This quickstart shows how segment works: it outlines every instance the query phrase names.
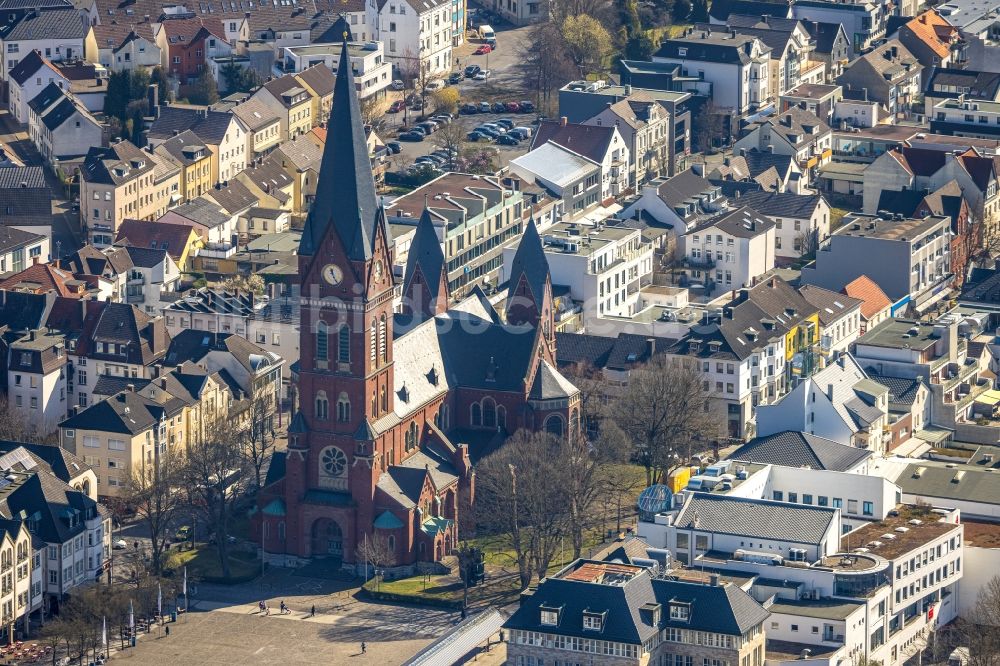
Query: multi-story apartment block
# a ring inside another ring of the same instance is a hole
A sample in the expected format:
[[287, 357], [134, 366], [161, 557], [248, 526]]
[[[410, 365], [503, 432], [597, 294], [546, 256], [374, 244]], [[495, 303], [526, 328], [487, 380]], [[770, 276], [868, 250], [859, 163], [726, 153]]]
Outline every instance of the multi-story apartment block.
[[878, 3], [864, 2], [832, 2], [828, 0], [800, 0], [790, 5], [790, 17], [800, 20], [807, 24], [811, 22], [819, 22], [843, 26], [843, 30], [850, 41], [851, 51], [850, 56], [854, 57], [870, 48], [875, 41], [885, 37], [888, 18], [891, 12], [891, 6]]
[[804, 285], [798, 289], [801, 296], [818, 310], [821, 329], [820, 351], [827, 362], [849, 350], [854, 341], [862, 334], [863, 300], [812, 285]]
[[766, 118], [750, 125], [743, 136], [735, 142], [733, 148], [735, 153], [754, 151], [791, 156], [800, 169], [807, 173], [812, 169], [828, 162], [832, 156], [832, 132], [829, 126], [812, 113], [798, 107], [791, 107], [774, 118]]
[[410, 78], [439, 77], [450, 71], [453, 65], [452, 58], [453, 35], [452, 0], [431, 0], [423, 2], [413, 2], [409, 0], [391, 0], [380, 5], [378, 17], [379, 38], [386, 47], [386, 55], [395, 67], [398, 76]]
[[704, 284], [706, 294], [711, 294], [717, 289], [722, 291], [751, 287], [764, 275], [774, 269], [776, 237], [774, 221], [747, 207], [741, 207], [731, 211], [724, 212], [693, 227], [681, 239], [684, 253], [683, 262], [687, 271], [693, 280]]
[[[494, 177], [455, 173], [448, 173], [392, 201], [386, 208], [387, 220], [397, 229], [415, 227], [425, 209], [429, 212], [443, 249], [446, 265], [448, 290], [454, 299], [462, 299], [475, 284], [489, 284], [496, 287], [503, 283], [504, 246], [521, 236], [524, 229], [525, 202], [518, 179], [503, 180]], [[401, 273], [409, 255], [401, 243], [397, 243], [394, 270]]]
[[80, 170], [81, 224], [88, 231], [90, 243], [99, 248], [111, 246], [120, 226], [125, 219], [156, 220], [180, 200], [181, 168], [172, 161], [138, 147], [126, 140], [119, 140], [107, 148], [91, 147]]
[[622, 194], [635, 184], [630, 177], [633, 172], [629, 146], [615, 123], [605, 125], [571, 124], [565, 117], [558, 120], [543, 120], [535, 131], [531, 146], [532, 151], [546, 143], [553, 143], [599, 165], [601, 169], [601, 182], [600, 197], [602, 201]]
[[96, 61], [97, 51], [92, 29], [71, 4], [59, 7], [49, 7], [21, 12], [11, 21], [4, 23], [0, 29], [0, 76], [6, 82], [9, 73], [21, 59], [36, 50], [48, 60], [57, 61], [85, 58], [92, 62]]
[[[365, 99], [377, 95], [381, 96], [392, 83], [392, 67], [385, 55], [384, 42], [352, 42], [348, 44], [350, 61], [358, 89], [359, 99]], [[286, 73], [297, 74], [317, 65], [325, 65], [328, 71], [337, 69], [342, 49], [342, 44], [315, 44], [284, 48], [284, 60], [281, 65], [282, 71]], [[327, 107], [326, 116], [330, 112]], [[325, 120], [325, 115], [320, 121]]]
[[909, 52], [898, 40], [894, 39], [857, 58], [838, 78], [836, 82], [845, 87], [867, 90], [868, 98], [880, 104], [883, 113], [893, 118], [909, 118], [912, 112], [922, 112], [923, 108], [913, 106], [922, 92], [921, 84], [923, 67], [914, 55]]
[[929, 119], [932, 132], [962, 137], [993, 139], [1000, 137], [1000, 102], [982, 101], [968, 101], [962, 93], [955, 99], [943, 99], [935, 104], [929, 111]]
[[65, 337], [61, 334], [43, 329], [29, 331], [25, 336], [9, 343], [8, 376], [7, 380], [9, 409], [14, 409], [39, 436], [52, 432], [68, 412], [69, 399], [66, 392], [67, 386], [68, 360]]
[[172, 17], [167, 15], [165, 20], [158, 22], [153, 36], [161, 54], [160, 66], [183, 84], [191, 83], [205, 71], [207, 64], [212, 58], [230, 55], [234, 49], [228, 40], [225, 27], [217, 17]]
[[242, 126], [247, 139], [246, 157], [249, 162], [268, 153], [282, 141], [281, 126], [281, 114], [274, 110], [259, 99], [251, 98], [232, 108], [233, 115]]
[[577, 560], [552, 576], [545, 578], [532, 594], [524, 596], [519, 607], [503, 626], [509, 631], [507, 664], [522, 664], [598, 662], [618, 666], [657, 664], [680, 666], [691, 664], [764, 666], [765, 627], [769, 612], [733, 582], [721, 582], [717, 575], [704, 583], [659, 576], [649, 568], [628, 563], [587, 560]]
[[801, 195], [788, 192], [768, 192], [761, 191], [745, 193], [737, 202], [774, 221], [775, 225], [775, 261], [780, 265], [786, 265], [799, 259], [802, 255], [814, 252], [820, 242], [826, 239], [830, 233], [830, 206], [822, 195], [816, 194]]
[[816, 46], [816, 42], [802, 21], [759, 15], [755, 16], [731, 14], [726, 22], [730, 29], [734, 29], [740, 34], [756, 37], [771, 47], [770, 59], [769, 92], [771, 99], [776, 100], [787, 91], [801, 84], [824, 83], [826, 67], [825, 63], [811, 58]]
[[13, 116], [19, 123], [28, 124], [28, 102], [32, 99], [44, 88], [53, 82], [68, 91], [70, 84], [69, 80], [64, 77], [54, 65], [35, 50], [24, 56], [15, 68], [9, 71], [7, 78], [9, 94], [9, 108]]
[[837, 291], [861, 275], [866, 275], [876, 282], [893, 302], [908, 298], [915, 308], [928, 307], [945, 295], [941, 288], [952, 280], [950, 259], [951, 251], [951, 218], [930, 216], [920, 219], [884, 220], [877, 216], [859, 214], [846, 217], [841, 227], [819, 246], [814, 264], [803, 269], [801, 282]]
[[64, 90], [55, 83], [51, 83], [28, 102], [28, 132], [32, 142], [50, 166], [55, 167], [59, 160], [82, 157], [94, 146], [102, 145], [104, 141], [104, 128], [100, 123], [75, 95]]
[[179, 191], [184, 200], [191, 201], [205, 193], [214, 185], [213, 174], [218, 173], [218, 158], [192, 130], [185, 130], [156, 146], [154, 150], [155, 155], [176, 165], [180, 171]]
[[280, 123], [281, 141], [292, 140], [311, 130], [313, 126], [312, 103], [312, 95], [298, 80], [294, 75], [285, 75], [265, 83], [254, 95], [252, 99], [257, 99], [274, 114], [278, 116]]
[[231, 113], [211, 110], [206, 108], [191, 108], [161, 105], [154, 109], [155, 119], [146, 133], [147, 142], [150, 147], [154, 147], [185, 130], [191, 130], [214, 153], [212, 178], [213, 184], [227, 182], [246, 167], [247, 159], [247, 137], [242, 126]]
[[[553, 284], [569, 288], [569, 298], [582, 305], [584, 325], [591, 319], [604, 315], [629, 317], [639, 310], [640, 286], [651, 281], [653, 268], [653, 246], [643, 235], [640, 229], [623, 226], [603, 226], [597, 227], [573, 223], [561, 223], [548, 228], [542, 235], [546, 258]], [[512, 242], [504, 250], [504, 269], [499, 282], [505, 282], [510, 275], [517, 244]]]
[[684, 36], [666, 39], [653, 57], [653, 63], [668, 63], [680, 65], [684, 76], [695, 76], [713, 85], [713, 102], [719, 107], [741, 116], [776, 101], [771, 97], [769, 79], [771, 47], [756, 37], [716, 27], [712, 29], [689, 29]]

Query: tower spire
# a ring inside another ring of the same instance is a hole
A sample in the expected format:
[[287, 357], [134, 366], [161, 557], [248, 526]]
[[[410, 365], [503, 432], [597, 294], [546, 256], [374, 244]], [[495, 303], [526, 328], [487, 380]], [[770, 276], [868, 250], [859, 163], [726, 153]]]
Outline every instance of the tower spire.
[[316, 253], [329, 228], [333, 226], [349, 259], [356, 261], [367, 261], [373, 254], [377, 227], [383, 223], [381, 210], [378, 204], [365, 132], [351, 66], [348, 45], [345, 38], [338, 65], [332, 105], [315, 198], [305, 224], [299, 250], [300, 255], [312, 255]]
[[445, 258], [425, 199], [425, 206], [414, 234], [407, 258], [402, 289], [404, 309], [422, 320], [444, 312], [447, 308], [448, 298], [447, 277], [445, 269]]

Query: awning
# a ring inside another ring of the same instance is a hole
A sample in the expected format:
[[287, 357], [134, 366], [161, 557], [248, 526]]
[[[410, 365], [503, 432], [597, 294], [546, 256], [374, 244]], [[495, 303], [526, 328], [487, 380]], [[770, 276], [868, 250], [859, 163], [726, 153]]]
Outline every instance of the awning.
[[988, 390], [976, 398], [974, 402], [990, 406], [993, 406], [1000, 402], [1000, 391], [996, 390]]
[[934, 447], [932, 445], [917, 437], [913, 437], [908, 440], [897, 447], [891, 450], [891, 455], [907, 458], [920, 458]]
[[924, 428], [914, 431], [913, 436], [923, 441], [933, 444], [938, 444], [947, 440], [955, 433], [951, 430], [934, 426], [928, 426]]
[[468, 618], [457, 625], [452, 631], [430, 644], [405, 663], [405, 666], [449, 664], [461, 663], [465, 656], [500, 630], [505, 620], [495, 607]]

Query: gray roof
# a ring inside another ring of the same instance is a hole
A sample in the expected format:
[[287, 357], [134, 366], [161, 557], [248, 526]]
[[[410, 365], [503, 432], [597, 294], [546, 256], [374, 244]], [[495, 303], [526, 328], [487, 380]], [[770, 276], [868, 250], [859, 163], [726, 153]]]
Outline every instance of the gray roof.
[[730, 459], [763, 464], [770, 464], [791, 467], [807, 467], [813, 469], [836, 471], [846, 471], [854, 469], [863, 461], [871, 456], [871, 451], [846, 445], [808, 433], [795, 431], [783, 431], [769, 435], [755, 438], [740, 447], [729, 456]]
[[[448, 294], [439, 294], [438, 291], [446, 280], [442, 281], [442, 277], [445, 273], [445, 259], [442, 248], [429, 211], [425, 208], [418, 223], [408, 254], [405, 269], [402, 290], [404, 297], [414, 297], [410, 292], [411, 283], [418, 269], [432, 304], [440, 297], [448, 298]], [[444, 287], [447, 292], [447, 284]]]
[[232, 114], [213, 110], [161, 105], [158, 110], [158, 114], [147, 133], [150, 138], [169, 138], [185, 130], [191, 130], [205, 143], [217, 145], [223, 141], [230, 124], [233, 120]]
[[0, 40], [7, 42], [16, 42], [24, 40], [67, 40], [78, 39], [82, 41], [86, 36], [89, 28], [81, 16], [74, 7], [42, 9], [35, 12], [26, 12], [16, 22], [0, 27]]
[[541, 360], [540, 365], [528, 397], [533, 400], [548, 400], [565, 399], [576, 395], [578, 391], [575, 386], [545, 360]]
[[863, 300], [850, 297], [843, 294], [812, 285], [805, 285], [799, 288], [799, 292], [807, 301], [818, 309], [821, 326], [826, 326], [834, 322], [846, 313], [861, 307]]
[[800, 544], [820, 544], [836, 517], [837, 509], [764, 500], [699, 493], [693, 493], [676, 517], [675, 525], [686, 530], [695, 526], [695, 520], [700, 531], [739, 535], [755, 538], [780, 540]]
[[745, 193], [740, 197], [739, 204], [753, 209], [763, 215], [774, 217], [787, 217], [799, 219], [809, 219], [823, 200], [822, 195], [802, 195], [789, 192], [770, 192], [761, 191]]
[[[954, 468], [947, 467], [942, 463], [935, 463], [931, 461], [922, 462], [908, 465], [894, 481], [905, 494], [911, 494], [920, 497], [953, 499], [992, 505], [1000, 505], [1000, 483], [997, 483], [997, 473], [994, 467], [974, 465], [960, 465]], [[955, 481], [958, 472], [964, 472], [959, 481]], [[992, 517], [994, 512], [987, 510], [984, 514]], [[917, 477], [918, 468], [923, 468]], [[973, 513], [971, 510], [963, 513]]]
[[756, 213], [755, 209], [745, 206], [733, 210], [727, 211], [692, 228], [688, 233], [697, 233], [709, 229], [718, 229], [738, 238], [753, 238], [767, 232], [776, 226], [773, 220]]
[[513, 294], [523, 275], [531, 291], [535, 303], [541, 306], [545, 291], [545, 286], [549, 280], [549, 269], [542, 242], [540, 238], [533, 217], [528, 223], [520, 240], [511, 264], [510, 277], [508, 284], [508, 304], [516, 300]]
[[910, 378], [896, 377], [874, 374], [870, 374], [868, 378], [885, 386], [889, 389], [889, 403], [912, 405], [916, 399], [919, 389], [923, 382], [920, 378]]
[[16, 248], [23, 247], [29, 244], [41, 241], [45, 238], [38, 234], [31, 233], [14, 227], [0, 226], [0, 252], [9, 252]]

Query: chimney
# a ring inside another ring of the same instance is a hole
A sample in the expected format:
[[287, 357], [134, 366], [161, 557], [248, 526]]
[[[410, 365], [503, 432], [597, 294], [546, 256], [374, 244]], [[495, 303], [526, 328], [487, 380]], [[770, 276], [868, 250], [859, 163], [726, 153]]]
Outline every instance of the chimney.
[[167, 379], [164, 377], [160, 379], [160, 388], [165, 391], [167, 388]]
[[564, 116], [560, 116], [560, 126], [562, 127], [566, 127], [568, 123], [568, 117]]
[[652, 359], [655, 353], [656, 347], [656, 339], [651, 337], [646, 339], [646, 345], [647, 359]]
[[126, 388], [128, 392], [134, 392], [135, 390], [135, 385], [131, 383], [127, 384]]
[[731, 29], [730, 33], [730, 37], [733, 39], [737, 38], [736, 37], [736, 29]]
[[624, 88], [624, 94], [629, 97], [632, 93], [632, 88], [631, 84], [626, 84]]
[[826, 394], [831, 403], [833, 401], [834, 385], [830, 382], [827, 386]]
[[29, 333], [29, 340], [33, 342], [36, 338], [36, 331], [32, 329]]
[[714, 574], [714, 573], [710, 575], [710, 585], [715, 587], [720, 585], [720, 578], [719, 574]]

